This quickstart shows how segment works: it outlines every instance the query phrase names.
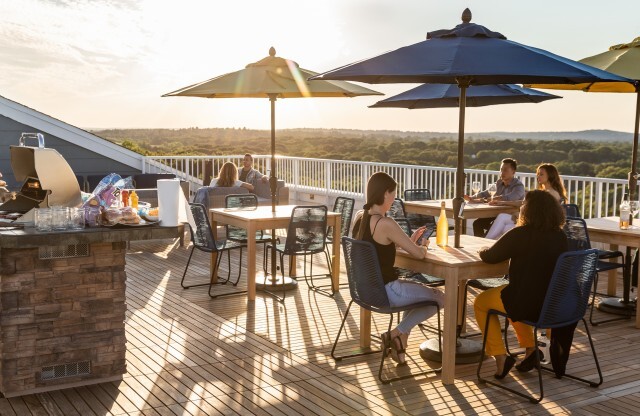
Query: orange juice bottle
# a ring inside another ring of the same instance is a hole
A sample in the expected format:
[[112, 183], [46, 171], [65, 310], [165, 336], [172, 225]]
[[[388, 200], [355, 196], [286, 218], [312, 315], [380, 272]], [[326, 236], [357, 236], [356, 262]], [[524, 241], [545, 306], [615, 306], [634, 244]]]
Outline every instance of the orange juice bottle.
[[135, 209], [138, 209], [138, 202], [139, 200], [138, 196], [135, 191], [131, 191], [130, 196], [129, 195], [131, 202], [131, 207]]

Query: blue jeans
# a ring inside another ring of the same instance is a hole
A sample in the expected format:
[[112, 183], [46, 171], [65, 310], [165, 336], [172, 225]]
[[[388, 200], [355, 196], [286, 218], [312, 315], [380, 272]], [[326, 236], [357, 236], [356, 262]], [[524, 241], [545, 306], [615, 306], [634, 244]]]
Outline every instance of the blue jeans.
[[[436, 301], [441, 309], [444, 304], [444, 293], [437, 289], [431, 288], [423, 284], [403, 279], [397, 279], [385, 285], [386, 292], [390, 303], [392, 307], [400, 307], [424, 301], [431, 300]], [[397, 327], [400, 332], [407, 334], [417, 325], [433, 316], [437, 311], [436, 307], [426, 306], [408, 310], [404, 312], [401, 320]]]

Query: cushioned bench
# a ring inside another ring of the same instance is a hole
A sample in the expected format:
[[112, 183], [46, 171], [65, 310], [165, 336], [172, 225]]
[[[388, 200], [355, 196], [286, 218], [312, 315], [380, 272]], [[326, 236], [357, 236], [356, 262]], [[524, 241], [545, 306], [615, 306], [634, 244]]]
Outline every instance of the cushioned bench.
[[[203, 187], [199, 189], [194, 197], [194, 202], [203, 204], [207, 208], [225, 208], [225, 197], [230, 194], [242, 194], [251, 193], [246, 188], [240, 187], [217, 187]], [[259, 182], [252, 193], [257, 194], [259, 205], [271, 205], [271, 191], [268, 183]], [[277, 205], [287, 205], [289, 202], [289, 189], [285, 185], [284, 180], [278, 180], [277, 185]]]

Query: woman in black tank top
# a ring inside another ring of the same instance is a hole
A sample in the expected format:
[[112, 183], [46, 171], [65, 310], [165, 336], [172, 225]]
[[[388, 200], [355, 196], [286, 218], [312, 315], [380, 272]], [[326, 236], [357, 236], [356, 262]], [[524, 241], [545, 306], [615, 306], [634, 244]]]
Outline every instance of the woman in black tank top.
[[[421, 301], [432, 300], [437, 301], [442, 308], [445, 295], [440, 291], [412, 281], [398, 278], [394, 268], [396, 246], [401, 247], [411, 255], [419, 259], [426, 257], [429, 240], [426, 240], [422, 246], [415, 243], [425, 227], [417, 229], [410, 238], [405, 233], [393, 219], [386, 217], [386, 213], [396, 197], [397, 184], [394, 179], [385, 173], [379, 172], [370, 177], [367, 186], [367, 201], [363, 208], [356, 216], [353, 234], [358, 239], [371, 242], [376, 250], [390, 304], [395, 307], [410, 305]], [[404, 355], [411, 329], [436, 313], [437, 309], [431, 306], [412, 309], [404, 313], [402, 318], [397, 327], [391, 331], [381, 334], [383, 342], [382, 348], [391, 347], [391, 357], [400, 364], [407, 364]]]

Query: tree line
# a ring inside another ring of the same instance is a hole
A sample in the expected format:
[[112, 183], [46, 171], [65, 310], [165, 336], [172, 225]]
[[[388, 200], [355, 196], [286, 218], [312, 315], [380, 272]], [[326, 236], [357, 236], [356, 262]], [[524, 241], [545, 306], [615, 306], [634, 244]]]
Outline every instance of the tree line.
[[[414, 132], [404, 132], [315, 129], [278, 130], [276, 141], [276, 153], [288, 156], [420, 165], [429, 166], [455, 167], [457, 162], [457, 140], [443, 137], [426, 137]], [[630, 169], [631, 157], [631, 144], [624, 142], [613, 143], [576, 140], [545, 141], [526, 139], [504, 139], [476, 138], [465, 141], [465, 168], [498, 170], [501, 158], [512, 157], [518, 160], [520, 172], [534, 172], [537, 165], [544, 162], [555, 164], [562, 175], [586, 176], [625, 179]], [[136, 152], [146, 155], [189, 155], [270, 154], [270, 132], [262, 130], [223, 128], [189, 128], [185, 129], [117, 129], [94, 131], [97, 135]]]

